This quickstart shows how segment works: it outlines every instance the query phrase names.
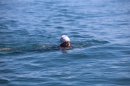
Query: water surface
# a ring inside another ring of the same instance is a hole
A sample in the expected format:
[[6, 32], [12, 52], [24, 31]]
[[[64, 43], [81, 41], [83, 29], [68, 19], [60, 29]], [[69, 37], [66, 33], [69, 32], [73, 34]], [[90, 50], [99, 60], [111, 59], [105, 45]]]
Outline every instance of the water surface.
[[[1, 0], [0, 3], [0, 85], [3, 86], [129, 86], [130, 84], [130, 29], [130, 9], [129, 7], [130, 1], [128, 0], [68, 0], [8, 0]], [[59, 46], [60, 44], [59, 40], [61, 35], [68, 35], [71, 40], [71, 45], [77, 47], [72, 49], [67, 49], [66, 51], [62, 51], [51, 47], [55, 46]]]

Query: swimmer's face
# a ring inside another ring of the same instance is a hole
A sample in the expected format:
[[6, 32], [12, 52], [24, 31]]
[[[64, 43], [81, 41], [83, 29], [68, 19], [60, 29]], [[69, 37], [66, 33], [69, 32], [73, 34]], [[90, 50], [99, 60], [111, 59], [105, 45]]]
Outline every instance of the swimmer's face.
[[69, 47], [70, 45], [70, 41], [66, 41], [68, 42], [65, 42], [61, 44], [60, 43], [60, 47]]

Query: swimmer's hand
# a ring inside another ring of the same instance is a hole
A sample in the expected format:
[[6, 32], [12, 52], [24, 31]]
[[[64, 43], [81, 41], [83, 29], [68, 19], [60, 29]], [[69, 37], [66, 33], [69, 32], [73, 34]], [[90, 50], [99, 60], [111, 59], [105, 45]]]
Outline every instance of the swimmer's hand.
[[0, 51], [6, 51], [11, 50], [11, 48], [0, 48]]

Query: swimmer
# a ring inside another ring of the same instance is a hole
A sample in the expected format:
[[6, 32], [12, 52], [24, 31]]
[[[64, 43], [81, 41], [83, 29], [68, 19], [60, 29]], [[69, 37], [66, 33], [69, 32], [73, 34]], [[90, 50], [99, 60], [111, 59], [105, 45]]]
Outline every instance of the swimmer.
[[61, 50], [66, 50], [64, 49], [70, 46], [70, 40], [68, 36], [64, 35], [62, 35], [60, 41], [61, 42], [60, 47]]
[[72, 46], [70, 46], [70, 38], [68, 36], [64, 35], [62, 35], [60, 39], [61, 44], [58, 46], [44, 46], [39, 48], [29, 49], [27, 49], [23, 50], [25, 49], [21, 50], [23, 49], [16, 50], [18, 49], [6, 48], [0, 48], [0, 51], [10, 51], [10, 50], [18, 52], [27, 51], [37, 51], [50, 50], [59, 50], [59, 49], [64, 51], [68, 50], [66, 48], [70, 47], [68, 48], [75, 48]]

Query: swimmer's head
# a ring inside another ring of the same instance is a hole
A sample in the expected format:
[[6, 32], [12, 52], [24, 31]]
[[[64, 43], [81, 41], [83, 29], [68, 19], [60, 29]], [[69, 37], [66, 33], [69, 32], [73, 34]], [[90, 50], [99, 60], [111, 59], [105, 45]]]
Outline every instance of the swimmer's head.
[[60, 48], [61, 47], [69, 47], [70, 45], [70, 40], [68, 36], [64, 35], [62, 35], [60, 40], [61, 42]]
[[63, 43], [69, 41], [70, 43], [70, 40], [68, 36], [64, 35], [62, 35], [60, 40], [62, 44]]

